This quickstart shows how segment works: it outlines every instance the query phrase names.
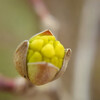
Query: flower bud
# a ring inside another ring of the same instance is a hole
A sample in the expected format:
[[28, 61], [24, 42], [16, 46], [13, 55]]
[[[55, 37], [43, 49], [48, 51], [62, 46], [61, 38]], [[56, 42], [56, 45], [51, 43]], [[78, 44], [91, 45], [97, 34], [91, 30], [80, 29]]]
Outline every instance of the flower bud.
[[15, 57], [14, 59], [17, 71], [24, 77], [31, 81], [33, 84], [38, 85], [42, 85], [52, 81], [59, 77], [63, 74], [66, 69], [71, 53], [71, 49], [69, 49], [65, 50], [63, 46], [54, 36], [49, 30], [42, 32], [32, 37], [31, 39], [27, 40], [26, 40], [19, 45], [15, 53]]

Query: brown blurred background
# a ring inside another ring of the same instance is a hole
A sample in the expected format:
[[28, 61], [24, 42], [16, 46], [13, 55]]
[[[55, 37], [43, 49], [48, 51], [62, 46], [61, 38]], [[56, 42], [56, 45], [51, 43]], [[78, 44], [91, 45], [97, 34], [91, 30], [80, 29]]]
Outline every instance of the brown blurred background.
[[[48, 28], [50, 28], [58, 38], [64, 46], [66, 48], [71, 48], [73, 52], [70, 62], [67, 69], [65, 73], [58, 82], [62, 81], [61, 82], [61, 88], [60, 90], [58, 86], [58, 91], [62, 92], [64, 90], [65, 97], [64, 98], [62, 94], [63, 99], [60, 98], [59, 100], [100, 100], [100, 1], [98, 0], [43, 0], [43, 1], [49, 12], [52, 16], [54, 18], [52, 21], [52, 17], [49, 21], [48, 15], [47, 17], [46, 24], [45, 22], [37, 13], [34, 4], [32, 4], [31, 0], [0, 0], [0, 54], [0, 73], [8, 77], [12, 77], [13, 78], [19, 76], [14, 67], [13, 62], [13, 54], [18, 44], [22, 41], [26, 39], [28, 39], [33, 35]], [[5, 92], [0, 91], [0, 100], [18, 100], [22, 99], [26, 100], [25, 98], [11, 93]], [[41, 93], [39, 93], [35, 96], [27, 97], [27, 100], [53, 100], [51, 95], [51, 99], [48, 95]], [[52, 25], [50, 26], [48, 23], [53, 21], [54, 20], [55, 24], [49, 23]], [[54, 98], [54, 100], [58, 100], [58, 98]], [[53, 28], [50, 27], [54, 26]]]

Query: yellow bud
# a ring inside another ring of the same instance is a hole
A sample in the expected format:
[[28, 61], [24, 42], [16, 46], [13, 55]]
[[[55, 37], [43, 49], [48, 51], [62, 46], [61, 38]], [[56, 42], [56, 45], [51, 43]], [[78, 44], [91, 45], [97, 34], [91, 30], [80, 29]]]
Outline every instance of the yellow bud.
[[44, 46], [41, 51], [44, 56], [50, 58], [52, 58], [55, 54], [54, 48], [53, 45], [49, 44], [48, 44]]
[[43, 60], [46, 62], [50, 62], [50, 59], [46, 57], [45, 56]]
[[55, 41], [55, 37], [53, 36], [48, 36], [48, 39], [51, 40]]
[[54, 47], [61, 42], [58, 41], [55, 41], [54, 46]]
[[31, 44], [32, 42], [32, 41], [36, 39], [40, 39], [42, 37], [40, 36], [35, 36], [35, 39], [33, 36], [29, 41]]
[[27, 56], [27, 60], [28, 62], [30, 58], [33, 54], [33, 50], [29, 49], [28, 52]]
[[52, 45], [55, 43], [51, 40], [50, 39], [49, 44], [53, 44]]
[[45, 42], [41, 39], [38, 39], [34, 40], [31, 44], [30, 42], [30, 47], [31, 49], [40, 51], [44, 43]]
[[61, 68], [62, 66], [63, 60], [61, 59], [59, 59], [58, 63], [58, 67]]
[[64, 49], [63, 45], [62, 45], [58, 42], [55, 46], [55, 55], [59, 57], [59, 58], [63, 58], [64, 56]]
[[42, 61], [42, 55], [38, 52], [36, 51], [31, 57], [29, 60], [29, 62], [38, 62]]
[[51, 59], [51, 63], [58, 67], [58, 58], [56, 56]]
[[42, 38], [44, 40], [44, 44], [47, 44], [48, 43], [48, 39], [47, 36], [41, 36], [41, 40]]

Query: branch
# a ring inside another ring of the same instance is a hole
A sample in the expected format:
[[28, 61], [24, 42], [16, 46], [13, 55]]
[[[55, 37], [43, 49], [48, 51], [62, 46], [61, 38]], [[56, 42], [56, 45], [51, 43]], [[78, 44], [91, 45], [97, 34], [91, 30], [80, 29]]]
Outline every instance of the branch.
[[29, 89], [34, 87], [34, 85], [33, 85], [28, 81], [25, 79], [21, 77], [15, 78], [17, 79], [13, 79], [3, 76], [4, 75], [0, 75], [0, 91], [4, 91], [13, 93], [17, 94], [21, 94], [27, 92], [28, 89], [29, 91]]
[[49, 13], [49, 12], [46, 7], [43, 1], [44, 0], [30, 0], [38, 16], [42, 19], [44, 19]]
[[[25, 99], [25, 98], [30, 97], [31, 97], [31, 96], [35, 98], [35, 96], [38, 96], [35, 94], [39, 94], [37, 95], [41, 94], [41, 93], [46, 95], [53, 100], [57, 99], [58, 100], [65, 100], [65, 98], [68, 98], [68, 100], [72, 100], [71, 99], [69, 95], [63, 86], [61, 82], [61, 80], [58, 80], [57, 82], [57, 80], [48, 84], [41, 86], [37, 86], [37, 87], [35, 86], [25, 79], [21, 77], [15, 78], [17, 79], [13, 79], [6, 77], [5, 77], [1, 75], [0, 76], [0, 91], [4, 91], [12, 93], [16, 95], [20, 96]], [[62, 91], [59, 91], [60, 90]]]
[[4, 91], [8, 91], [12, 92], [14, 90], [15, 84], [13, 80], [11, 79], [9, 79], [3, 76], [0, 76], [0, 90]]
[[45, 4], [43, 1], [44, 0], [29, 0], [34, 8], [36, 12], [40, 19], [40, 22], [42, 23], [40, 23], [43, 29], [50, 29], [54, 34], [55, 32], [55, 35], [57, 38], [60, 27], [60, 25], [56, 18], [50, 13]]

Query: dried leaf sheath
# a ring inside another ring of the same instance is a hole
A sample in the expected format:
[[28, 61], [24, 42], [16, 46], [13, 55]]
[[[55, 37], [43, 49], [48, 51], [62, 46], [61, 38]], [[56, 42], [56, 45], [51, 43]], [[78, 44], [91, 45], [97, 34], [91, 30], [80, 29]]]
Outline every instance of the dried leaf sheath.
[[28, 40], [26, 40], [22, 42], [18, 47], [15, 52], [14, 58], [14, 62], [17, 70], [22, 76], [28, 79], [27, 72], [27, 68], [26, 59], [28, 48]]

